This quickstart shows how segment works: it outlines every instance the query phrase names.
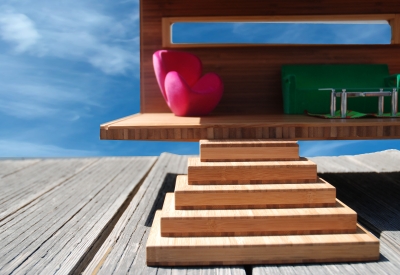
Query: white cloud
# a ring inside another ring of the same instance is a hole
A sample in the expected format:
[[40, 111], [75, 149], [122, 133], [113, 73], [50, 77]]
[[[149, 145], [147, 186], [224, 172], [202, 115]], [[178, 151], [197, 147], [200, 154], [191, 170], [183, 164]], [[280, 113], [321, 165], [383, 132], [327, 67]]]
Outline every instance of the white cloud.
[[37, 0], [33, 6], [26, 3], [8, 0], [8, 6], [0, 7], [8, 11], [6, 16], [2, 16], [0, 23], [1, 31], [1, 38], [5, 41], [15, 44], [15, 52], [24, 54], [29, 48], [29, 54], [38, 57], [53, 57], [87, 63], [107, 74], [116, 75], [134, 73], [139, 61], [138, 55], [139, 43], [138, 37], [139, 13], [137, 5], [133, 12], [124, 14], [108, 12], [105, 4], [94, 4], [89, 1], [80, 1], [76, 0], [64, 1]]
[[[9, 116], [30, 120], [40, 118], [46, 118], [51, 119], [57, 116], [61, 120], [75, 121], [84, 116], [87, 116], [91, 107], [101, 107], [102, 91], [98, 86], [97, 81], [91, 82], [94, 76], [70, 72], [66, 72], [54, 66], [44, 67], [36, 67], [6, 56], [0, 55], [0, 112]], [[7, 64], [7, 68], [1, 66], [1, 64]]]
[[0, 35], [2, 39], [15, 45], [15, 51], [19, 53], [25, 52], [27, 50], [35, 44], [36, 44], [40, 36], [34, 25], [33, 21], [24, 14], [6, 12], [8, 13], [0, 13]]
[[92, 156], [98, 155], [98, 152], [94, 151], [80, 150], [59, 147], [59, 146], [44, 144], [29, 142], [9, 140], [0, 140], [0, 157], [57, 157], [61, 156], [66, 157]]
[[131, 53], [123, 49], [115, 47], [112, 47], [104, 45], [103, 47], [97, 49], [97, 51], [90, 59], [89, 57], [89, 62], [94, 66], [100, 69], [104, 72], [108, 74], [122, 74], [130, 68], [133, 64], [138, 63], [139, 57], [134, 55]]

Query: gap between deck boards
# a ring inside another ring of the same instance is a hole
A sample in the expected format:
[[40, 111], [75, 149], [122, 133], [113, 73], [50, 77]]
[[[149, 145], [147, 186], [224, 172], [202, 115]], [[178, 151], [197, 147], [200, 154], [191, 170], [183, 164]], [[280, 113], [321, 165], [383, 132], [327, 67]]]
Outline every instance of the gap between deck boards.
[[105, 241], [113, 230], [118, 221], [125, 211], [136, 194], [149, 174], [152, 170], [159, 159], [159, 156], [157, 159], [135, 187], [129, 194], [127, 198], [118, 210], [117, 212], [110, 220], [103, 231], [98, 237], [88, 251], [71, 271], [70, 275], [71, 274], [81, 274], [85, 270], [92, 260]]

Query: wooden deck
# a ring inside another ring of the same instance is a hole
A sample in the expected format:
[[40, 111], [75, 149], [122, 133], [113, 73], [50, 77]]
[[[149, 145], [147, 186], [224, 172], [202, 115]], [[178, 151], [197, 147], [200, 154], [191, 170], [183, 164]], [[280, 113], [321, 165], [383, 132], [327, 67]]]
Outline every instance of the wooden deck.
[[387, 151], [374, 154], [346, 157], [312, 158], [318, 165], [319, 176], [337, 188], [337, 197], [358, 213], [358, 221], [381, 240], [381, 261], [368, 263], [281, 265], [190, 268], [159, 268], [147, 267], [145, 263], [145, 246], [156, 209], [161, 209], [167, 192], [173, 192], [177, 175], [187, 173], [188, 156], [180, 156], [165, 153], [158, 157], [120, 157], [61, 159], [16, 159], [0, 160], [0, 274], [178, 274], [315, 274], [400, 274], [400, 165], [400, 151]]

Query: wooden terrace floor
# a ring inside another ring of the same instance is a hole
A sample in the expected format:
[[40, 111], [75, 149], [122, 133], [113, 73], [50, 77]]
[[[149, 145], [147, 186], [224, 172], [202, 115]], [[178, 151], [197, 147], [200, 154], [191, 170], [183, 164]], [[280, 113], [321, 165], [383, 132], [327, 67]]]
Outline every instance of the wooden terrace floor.
[[186, 268], [161, 268], [147, 267], [145, 263], [145, 246], [155, 211], [161, 209], [166, 192], [173, 192], [177, 174], [187, 174], [187, 156], [179, 156], [165, 153], [158, 157], [116, 157], [61, 159], [0, 159], [0, 274], [172, 274], [176, 275], [187, 274], [251, 274], [255, 275], [268, 274], [400, 274], [400, 152], [392, 150], [369, 155], [317, 158], [312, 159], [318, 164], [320, 175], [337, 188], [337, 197], [357, 212], [359, 222], [381, 239], [381, 256], [379, 262], [365, 263], [286, 265]]

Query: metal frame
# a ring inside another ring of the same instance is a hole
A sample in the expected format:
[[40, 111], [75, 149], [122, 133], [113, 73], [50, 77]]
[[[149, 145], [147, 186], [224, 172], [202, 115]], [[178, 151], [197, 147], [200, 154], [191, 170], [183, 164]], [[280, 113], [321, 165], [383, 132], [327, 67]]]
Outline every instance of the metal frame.
[[391, 117], [396, 117], [398, 110], [398, 91], [394, 87], [392, 92], [386, 91], [386, 93], [382, 87], [379, 91], [350, 92], [345, 89], [340, 89], [342, 90], [337, 92], [334, 88], [322, 88], [321, 90], [331, 90], [331, 95], [330, 112], [331, 116], [335, 116], [336, 108], [336, 97], [341, 97], [341, 118], [346, 118], [347, 108], [347, 97], [379, 97], [378, 104], [378, 115], [382, 115], [384, 110], [384, 96], [391, 96]]

